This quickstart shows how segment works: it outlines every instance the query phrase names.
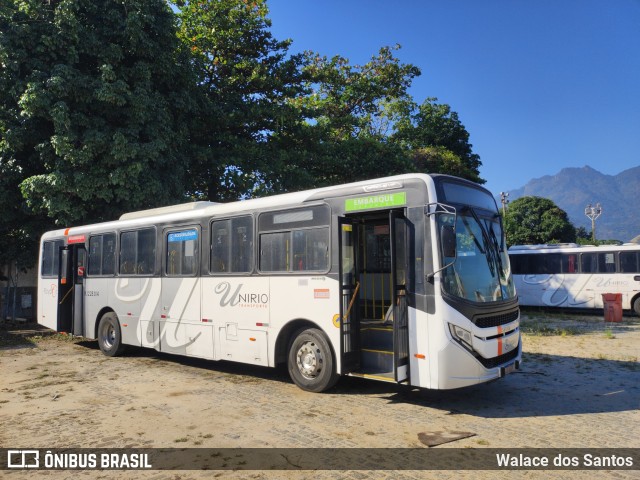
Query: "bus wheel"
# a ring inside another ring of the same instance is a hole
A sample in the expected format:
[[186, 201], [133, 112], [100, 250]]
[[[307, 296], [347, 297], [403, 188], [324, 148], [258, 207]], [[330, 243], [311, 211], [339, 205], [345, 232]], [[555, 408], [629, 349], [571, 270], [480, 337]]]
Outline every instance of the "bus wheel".
[[118, 318], [114, 312], [110, 312], [103, 315], [100, 320], [98, 330], [98, 341], [100, 349], [105, 355], [113, 357], [121, 355], [125, 349], [125, 345], [122, 344], [121, 332]]
[[633, 303], [633, 309], [636, 314], [636, 315], [640, 316], [640, 297], [639, 297], [635, 299]]
[[322, 392], [332, 387], [338, 379], [334, 357], [325, 335], [319, 329], [312, 328], [298, 331], [289, 346], [288, 363], [288, 370], [291, 378], [297, 386], [304, 390], [312, 392]]

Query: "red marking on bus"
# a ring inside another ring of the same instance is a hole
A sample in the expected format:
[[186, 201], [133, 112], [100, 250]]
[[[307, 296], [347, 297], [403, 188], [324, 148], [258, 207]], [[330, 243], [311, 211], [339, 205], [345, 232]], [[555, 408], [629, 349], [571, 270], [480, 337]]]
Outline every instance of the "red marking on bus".
[[161, 318], [167, 318], [167, 316], [163, 314], [162, 313]]
[[[498, 340], [498, 356], [502, 355], [503, 351], [503, 337], [499, 337]], [[500, 326], [497, 327], [498, 333], [498, 334], [502, 334], [503, 332], [502, 327]]]
[[84, 234], [80, 235], [76, 235], [68, 236], [68, 240], [67, 238], [68, 244], [86, 243], [85, 242], [86, 238]]
[[122, 324], [123, 327], [128, 327], [128, 324]]
[[415, 357], [419, 359], [424, 359], [426, 358], [424, 354], [421, 354], [418, 353], [414, 354]]

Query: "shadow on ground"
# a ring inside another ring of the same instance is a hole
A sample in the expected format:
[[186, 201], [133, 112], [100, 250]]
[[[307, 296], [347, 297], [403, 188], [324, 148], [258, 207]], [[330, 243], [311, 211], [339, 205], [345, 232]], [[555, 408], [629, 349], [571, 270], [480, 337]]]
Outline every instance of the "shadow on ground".
[[[343, 377], [332, 390], [322, 395], [348, 396], [367, 395], [378, 397], [378, 401], [390, 404], [403, 403], [439, 409], [452, 415], [463, 414], [487, 418], [511, 418], [553, 416], [637, 410], [640, 406], [640, 366], [638, 362], [525, 353], [522, 369], [502, 379], [491, 383], [450, 391], [427, 390], [351, 377]], [[275, 369], [222, 361], [212, 361], [166, 354], [143, 348], [130, 348], [127, 353], [128, 357], [166, 362], [196, 369], [252, 378], [272, 382], [292, 384], [284, 368]], [[98, 350], [97, 342], [82, 341], [77, 344], [85, 348]]]

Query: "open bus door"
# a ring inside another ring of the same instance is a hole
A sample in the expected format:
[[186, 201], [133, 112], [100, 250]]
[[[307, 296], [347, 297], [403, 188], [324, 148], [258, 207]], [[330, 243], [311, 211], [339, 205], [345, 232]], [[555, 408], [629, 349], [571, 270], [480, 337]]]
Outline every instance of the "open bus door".
[[394, 377], [397, 382], [406, 381], [409, 377], [409, 343], [407, 289], [407, 225], [406, 220], [402, 212], [397, 210], [391, 210], [389, 216], [390, 231], [391, 263], [392, 292], [393, 318]]
[[339, 322], [340, 326], [341, 373], [345, 374], [357, 370], [360, 365], [360, 334], [359, 321], [360, 309], [358, 303], [358, 294], [359, 288], [356, 263], [357, 259], [357, 226], [355, 220], [340, 216], [338, 220], [339, 236], [339, 272], [341, 297]]
[[73, 335], [84, 336], [84, 285], [86, 254], [84, 243], [80, 244], [61, 245], [59, 256], [58, 297], [57, 320], [57, 331], [72, 333]]

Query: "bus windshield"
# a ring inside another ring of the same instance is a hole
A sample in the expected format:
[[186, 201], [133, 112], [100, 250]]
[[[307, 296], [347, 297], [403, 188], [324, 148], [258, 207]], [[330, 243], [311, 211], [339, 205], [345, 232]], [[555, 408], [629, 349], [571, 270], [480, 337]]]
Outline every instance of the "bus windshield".
[[504, 232], [498, 215], [479, 214], [473, 207], [459, 208], [457, 215], [439, 215], [440, 225], [452, 225], [455, 221], [456, 241], [456, 257], [443, 257], [443, 265], [451, 265], [443, 270], [443, 288], [446, 293], [468, 300], [482, 303], [509, 300], [515, 298], [515, 290], [504, 239]]

